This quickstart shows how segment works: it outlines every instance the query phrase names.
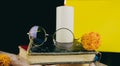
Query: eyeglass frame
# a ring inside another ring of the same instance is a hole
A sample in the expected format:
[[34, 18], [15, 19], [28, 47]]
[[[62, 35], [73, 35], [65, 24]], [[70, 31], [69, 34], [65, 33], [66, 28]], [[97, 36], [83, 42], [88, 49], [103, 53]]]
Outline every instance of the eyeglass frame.
[[[43, 27], [39, 26], [37, 27], [40, 28], [44, 31], [45, 35], [44, 38], [45, 38], [42, 43], [38, 45], [32, 43], [34, 43], [33, 38], [31, 38], [30, 33], [31, 32], [27, 33], [29, 36], [29, 41], [30, 39], [29, 46], [33, 46], [34, 44], [34, 47], [40, 47], [41, 46], [47, 41], [49, 34], [48, 35], [46, 31]], [[57, 29], [52, 35], [53, 41], [55, 46], [58, 47], [57, 44], [58, 43], [62, 44], [62, 42], [58, 42], [55, 40], [55, 36], [58, 30], [59, 31], [63, 29], [65, 29], [69, 31], [69, 33], [70, 31], [73, 36], [73, 43], [75, 38], [74, 34], [70, 29], [62, 27], [62, 28]], [[34, 26], [31, 28], [32, 29]], [[59, 48], [62, 49], [64, 48]], [[67, 44], [67, 43], [66, 42], [66, 44]]]

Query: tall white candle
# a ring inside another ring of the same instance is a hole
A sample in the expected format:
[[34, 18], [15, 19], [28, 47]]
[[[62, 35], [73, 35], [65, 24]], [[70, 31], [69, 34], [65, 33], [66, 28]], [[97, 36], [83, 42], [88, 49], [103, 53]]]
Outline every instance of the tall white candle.
[[[60, 29], [61, 28], [66, 28], [72, 31], [73, 33], [74, 31], [74, 8], [70, 6], [58, 6], [56, 9], [57, 12], [56, 17], [57, 17], [56, 20], [56, 30]], [[72, 42], [73, 41], [73, 37], [72, 33], [66, 30], [60, 30], [62, 31], [58, 31], [56, 34], [56, 41], [61, 42]]]

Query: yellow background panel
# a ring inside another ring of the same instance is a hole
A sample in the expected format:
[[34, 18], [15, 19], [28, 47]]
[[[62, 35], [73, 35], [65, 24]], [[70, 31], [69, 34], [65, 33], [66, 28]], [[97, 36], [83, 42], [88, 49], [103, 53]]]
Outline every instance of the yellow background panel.
[[98, 51], [109, 52], [120, 52], [120, 1], [118, 0], [67, 0], [67, 4], [65, 5], [69, 6], [73, 6], [75, 11], [75, 15], [74, 20], [75, 18], [74, 33], [76, 38], [80, 38], [84, 33], [93, 32], [98, 32], [101, 36], [102, 41], [101, 45], [98, 50]]

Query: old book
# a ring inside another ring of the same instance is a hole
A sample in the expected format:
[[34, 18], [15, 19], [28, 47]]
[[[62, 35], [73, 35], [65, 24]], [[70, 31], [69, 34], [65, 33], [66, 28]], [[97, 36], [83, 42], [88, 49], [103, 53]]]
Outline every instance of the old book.
[[89, 63], [93, 62], [95, 57], [97, 53], [98, 52], [86, 52], [88, 51], [84, 52], [79, 51], [81, 52], [38, 52], [40, 53], [36, 52], [27, 52], [23, 47], [19, 46], [20, 50], [20, 56], [21, 56], [28, 60], [29, 63], [33, 65], [40, 64], [46, 64], [44, 65], [49, 64], [79, 64], [83, 63], [81, 64], [85, 63]]
[[30, 64], [66, 64], [71, 63], [69, 64], [80, 63], [89, 63], [94, 61], [95, 55], [97, 53], [93, 52], [68, 52], [64, 53], [41, 53], [27, 54], [27, 59]]

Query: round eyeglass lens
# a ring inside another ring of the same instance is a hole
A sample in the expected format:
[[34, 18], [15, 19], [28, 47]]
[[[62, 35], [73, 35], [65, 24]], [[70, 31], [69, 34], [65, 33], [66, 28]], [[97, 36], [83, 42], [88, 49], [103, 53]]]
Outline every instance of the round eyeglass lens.
[[43, 44], [44, 44], [44, 43], [46, 40], [46, 34], [45, 29], [39, 26], [34, 26], [30, 29], [29, 34], [29, 38], [31, 42], [32, 40], [32, 44], [35, 45], [39, 46]]

